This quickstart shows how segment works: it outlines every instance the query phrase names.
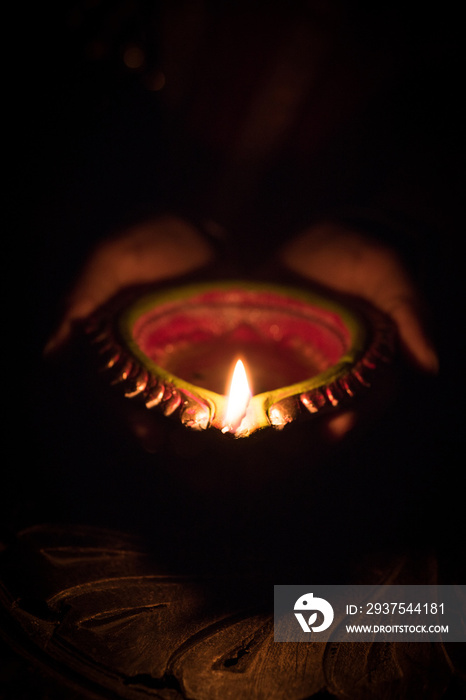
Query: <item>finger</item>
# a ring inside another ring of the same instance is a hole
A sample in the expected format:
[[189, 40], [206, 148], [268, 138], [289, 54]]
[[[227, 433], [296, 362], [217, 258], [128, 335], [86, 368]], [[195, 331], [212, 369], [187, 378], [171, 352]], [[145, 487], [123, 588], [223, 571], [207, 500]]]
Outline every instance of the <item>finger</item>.
[[136, 440], [147, 453], [156, 453], [164, 444], [166, 437], [166, 432], [161, 421], [155, 420], [153, 415], [144, 407], [137, 410], [133, 406], [133, 410], [128, 411], [128, 428]]
[[86, 318], [96, 307], [96, 299], [84, 297], [74, 304], [73, 312], [66, 315], [59, 326], [46, 344], [43, 351], [45, 356], [51, 355], [66, 343], [67, 338], [71, 335], [73, 325], [76, 320]]
[[439, 359], [434, 347], [424, 327], [417, 300], [411, 296], [390, 298], [380, 306], [394, 321], [397, 325], [400, 341], [406, 356], [420, 369], [431, 374], [437, 374], [439, 370]]
[[334, 416], [328, 419], [328, 422], [326, 427], [329, 437], [332, 441], [338, 441], [344, 438], [347, 433], [353, 429], [356, 423], [356, 415], [354, 411], [345, 411]]

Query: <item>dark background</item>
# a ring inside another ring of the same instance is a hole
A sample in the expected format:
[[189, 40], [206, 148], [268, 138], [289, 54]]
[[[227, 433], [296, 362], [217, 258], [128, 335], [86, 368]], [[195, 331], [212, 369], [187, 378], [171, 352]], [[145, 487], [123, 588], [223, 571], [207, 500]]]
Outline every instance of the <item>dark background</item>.
[[[146, 88], [161, 62], [162, 5], [149, 3], [69, 3], [57, 9], [38, 5], [15, 11], [5, 33], [9, 34], [8, 77], [12, 84], [4, 108], [8, 121], [4, 132], [10, 185], [4, 241], [5, 307], [12, 312], [12, 325], [4, 324], [4, 342], [9, 354], [4, 373], [15, 381], [7, 396], [12, 427], [7, 433], [2, 513], [5, 544], [24, 526], [68, 518], [111, 526], [131, 527], [130, 501], [143, 498], [141, 511], [151, 509], [146, 486], [152, 479], [148, 459], [88, 398], [92, 385], [83, 380], [74, 354], [44, 363], [41, 351], [60, 318], [67, 292], [95, 243], [132, 222], [168, 209], [194, 221], [215, 220], [227, 231], [227, 246], [241, 266], [247, 258], [249, 271], [270, 251], [303, 227], [326, 216], [355, 225], [399, 249], [426, 298], [440, 361], [440, 374], [427, 379], [401, 363], [399, 399], [362, 443], [346, 447], [334, 461], [340, 478], [319, 486], [334, 501], [327, 541], [346, 547], [353, 531], [345, 532], [344, 504], [362, 487], [359, 505], [368, 505], [365, 518], [354, 506], [355, 529], [368, 535], [368, 549], [378, 542], [402, 544], [411, 552], [436, 552], [445, 584], [460, 579], [464, 564], [463, 419], [464, 276], [462, 259], [464, 170], [461, 101], [464, 67], [460, 17], [423, 8], [422, 13], [405, 7], [367, 10], [357, 3], [334, 3], [324, 19], [350, 34], [362, 66], [370, 67], [372, 54], [388, 57], [372, 81], [373, 90], [366, 106], [307, 160], [291, 140], [268, 164], [253, 192], [234, 213], [221, 197], [211, 203], [213, 184], [229, 162], [225, 151], [189, 127], [188, 112], [167, 113], [162, 92]], [[257, 19], [272, 12], [268, 7], [238, 5], [238, 11], [225, 4], [225, 17], [231, 10], [239, 27], [261, 26]], [[129, 69], [122, 60], [123, 48], [133, 42], [144, 48], [146, 63], [142, 69]], [[144, 465], [127, 494], [133, 462]], [[222, 21], [222, 11], [209, 9], [211, 21]], [[318, 5], [309, 7], [323, 22]], [[322, 504], [317, 512], [325, 519], [326, 509]]]

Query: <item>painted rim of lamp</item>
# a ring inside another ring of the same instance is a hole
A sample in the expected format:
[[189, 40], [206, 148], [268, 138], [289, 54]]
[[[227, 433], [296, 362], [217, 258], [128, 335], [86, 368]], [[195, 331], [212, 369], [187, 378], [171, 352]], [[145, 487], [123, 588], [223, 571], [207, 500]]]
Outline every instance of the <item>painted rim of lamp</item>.
[[349, 342], [342, 355], [335, 364], [321, 372], [296, 383], [254, 395], [250, 402], [253, 415], [252, 427], [235, 436], [242, 437], [262, 428], [271, 427], [279, 429], [294, 421], [320, 414], [324, 411], [337, 409], [370, 388], [380, 367], [392, 362], [395, 335], [393, 325], [387, 317], [371, 307], [349, 304], [310, 290], [272, 284], [240, 281], [193, 284], [161, 290], [146, 290], [125, 304], [109, 305], [93, 314], [85, 323], [85, 331], [98, 352], [100, 368], [110, 374], [110, 383], [119, 387], [126, 398], [144, 403], [148, 410], [156, 410], [179, 419], [183, 425], [193, 429], [222, 428], [227, 397], [183, 380], [152, 361], [143, 351], [134, 336], [135, 324], [151, 312], [158, 314], [193, 308], [197, 305], [213, 303], [216, 294], [223, 295], [223, 304], [238, 303], [238, 299], [260, 303], [272, 300], [274, 304], [297, 311], [309, 320], [316, 313], [323, 313], [334, 325], [333, 331], [336, 335], [343, 328]]

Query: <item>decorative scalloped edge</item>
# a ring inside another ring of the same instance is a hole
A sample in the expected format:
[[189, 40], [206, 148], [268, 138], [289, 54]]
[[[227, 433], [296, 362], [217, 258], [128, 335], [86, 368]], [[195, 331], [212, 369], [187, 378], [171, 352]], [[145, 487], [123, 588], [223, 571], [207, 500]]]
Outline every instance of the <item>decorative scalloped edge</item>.
[[370, 389], [381, 366], [391, 364], [394, 353], [395, 345], [394, 331], [387, 319], [377, 312], [371, 310], [366, 312], [366, 317], [372, 324], [372, 339], [363, 356], [352, 366], [331, 382], [273, 404], [269, 409], [268, 413], [271, 424], [280, 429], [290, 422], [304, 417], [313, 416], [332, 409], [341, 408], [364, 391]]

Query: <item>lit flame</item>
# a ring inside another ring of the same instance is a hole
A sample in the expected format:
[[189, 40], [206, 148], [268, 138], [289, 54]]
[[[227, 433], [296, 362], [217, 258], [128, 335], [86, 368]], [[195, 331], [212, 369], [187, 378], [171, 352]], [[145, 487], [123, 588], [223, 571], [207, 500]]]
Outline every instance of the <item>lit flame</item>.
[[228, 398], [227, 408], [222, 433], [231, 432], [235, 433], [240, 426], [244, 417], [245, 417], [252, 393], [248, 381], [244, 365], [242, 361], [238, 360], [235, 367], [232, 378]]

